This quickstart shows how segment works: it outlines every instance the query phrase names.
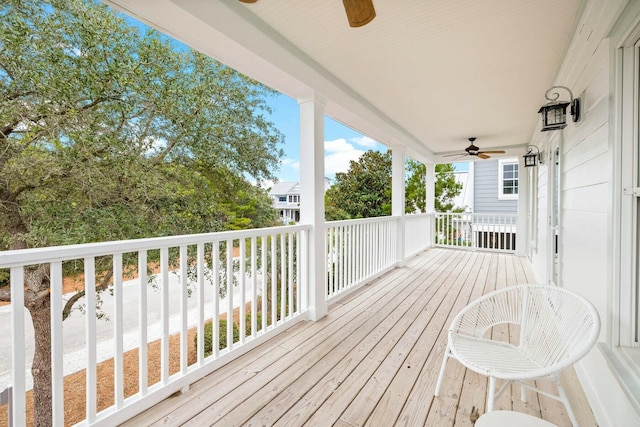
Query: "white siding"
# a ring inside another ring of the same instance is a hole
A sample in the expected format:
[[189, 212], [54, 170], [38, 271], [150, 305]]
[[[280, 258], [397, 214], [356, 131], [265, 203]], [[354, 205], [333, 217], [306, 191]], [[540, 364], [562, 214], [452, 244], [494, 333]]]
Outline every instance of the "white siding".
[[499, 184], [498, 178], [499, 170], [498, 160], [485, 160], [474, 162], [474, 213], [517, 213], [517, 209], [518, 203], [517, 199], [511, 200], [501, 200], [498, 198]]
[[[609, 306], [616, 284], [612, 283], [610, 272], [614, 261], [611, 249], [610, 223], [612, 219], [612, 177], [615, 166], [611, 152], [610, 96], [612, 84], [612, 52], [611, 41], [605, 37], [626, 2], [621, 0], [607, 2], [587, 1], [584, 13], [555, 84], [569, 86], [577, 97], [583, 94], [584, 117], [578, 125], [571, 123], [563, 131], [536, 133], [531, 141], [545, 152], [545, 165], [538, 166], [538, 214], [537, 247], [530, 248], [531, 259], [537, 278], [544, 282], [549, 276], [550, 262], [549, 225], [551, 221], [552, 194], [549, 190], [550, 175], [553, 170], [553, 163], [550, 158], [552, 138], [559, 138], [561, 161], [560, 257], [561, 261], [559, 282], [563, 287], [576, 291], [592, 301], [600, 313], [602, 324], [600, 341], [605, 342], [617, 316], [610, 316]], [[596, 347], [577, 365], [577, 371], [600, 426], [640, 425], [640, 414], [634, 410], [600, 348]]]

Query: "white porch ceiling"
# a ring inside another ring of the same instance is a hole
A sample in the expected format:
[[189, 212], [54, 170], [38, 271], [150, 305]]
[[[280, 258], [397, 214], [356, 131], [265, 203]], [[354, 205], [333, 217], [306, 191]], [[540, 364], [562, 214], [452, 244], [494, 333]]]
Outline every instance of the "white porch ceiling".
[[[374, 0], [377, 16], [370, 24], [359, 28], [349, 28], [341, 0], [261, 0], [251, 5], [232, 0], [106, 0], [111, 4], [268, 85], [294, 98], [303, 99], [313, 95], [325, 100], [328, 115], [392, 147], [402, 146], [421, 159], [441, 160], [440, 155], [463, 150], [468, 144], [467, 137], [478, 137], [476, 144], [483, 149], [506, 148], [511, 155], [520, 153], [539, 127], [538, 108], [545, 103], [544, 92], [552, 86], [581, 11], [582, 0]], [[556, 82], [567, 86], [572, 82]]]

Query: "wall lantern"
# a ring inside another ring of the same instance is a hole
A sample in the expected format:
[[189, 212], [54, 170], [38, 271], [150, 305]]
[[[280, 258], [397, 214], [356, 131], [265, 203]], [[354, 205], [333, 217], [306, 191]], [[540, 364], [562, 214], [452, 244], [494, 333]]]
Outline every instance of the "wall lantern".
[[[533, 145], [527, 146], [528, 152], [523, 156], [524, 160], [524, 167], [536, 167], [539, 163], [542, 164], [542, 158], [539, 150], [537, 146]], [[535, 148], [535, 152], [533, 151]]]
[[[570, 113], [574, 122], [578, 122], [580, 119], [580, 100], [574, 98], [570, 89], [564, 86], [554, 86], [546, 91], [545, 98], [550, 102], [541, 107], [538, 112], [542, 114], [542, 127], [541, 131], [549, 131], [562, 129], [566, 127], [566, 107], [570, 105]], [[561, 94], [555, 90], [564, 89], [570, 94], [570, 101], [557, 101]]]

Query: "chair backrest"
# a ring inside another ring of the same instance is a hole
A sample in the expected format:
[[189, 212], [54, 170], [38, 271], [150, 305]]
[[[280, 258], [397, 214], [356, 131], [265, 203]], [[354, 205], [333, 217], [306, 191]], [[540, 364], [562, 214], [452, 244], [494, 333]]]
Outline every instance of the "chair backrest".
[[522, 352], [541, 366], [553, 366], [557, 369], [561, 369], [574, 363], [585, 355], [596, 342], [600, 329], [600, 321], [596, 308], [587, 300], [578, 294], [555, 286], [535, 285], [520, 285], [504, 288], [487, 294], [474, 301], [459, 313], [449, 330], [456, 333], [482, 337], [494, 326], [507, 323], [520, 325], [520, 339], [519, 346]]

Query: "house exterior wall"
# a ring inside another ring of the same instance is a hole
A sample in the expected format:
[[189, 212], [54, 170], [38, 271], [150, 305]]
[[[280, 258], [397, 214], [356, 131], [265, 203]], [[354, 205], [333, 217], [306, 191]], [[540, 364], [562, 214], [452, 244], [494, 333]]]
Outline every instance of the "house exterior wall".
[[[540, 282], [555, 281], [558, 285], [584, 295], [596, 306], [601, 318], [601, 333], [598, 345], [575, 367], [600, 426], [640, 425], [640, 413], [618, 378], [633, 375], [630, 370], [615, 369], [606, 349], [614, 342], [612, 338], [619, 318], [613, 302], [618, 284], [614, 282], [612, 272], [616, 267], [616, 253], [613, 249], [612, 223], [616, 219], [612, 201], [616, 197], [614, 179], [620, 168], [614, 157], [616, 136], [614, 107], [615, 103], [614, 54], [617, 41], [608, 37], [611, 32], [624, 32], [615, 21], [632, 11], [636, 17], [626, 22], [637, 22], [640, 18], [639, 2], [628, 2], [621, 0], [608, 2], [586, 1], [584, 11], [555, 83], [570, 87], [576, 97], [580, 96], [583, 101], [583, 119], [577, 124], [570, 123], [563, 131], [536, 133], [531, 141], [543, 151], [545, 163], [526, 173], [537, 173], [538, 208], [531, 215], [538, 215], [538, 227], [528, 250], [535, 272]], [[553, 188], [557, 183], [560, 195], [559, 218], [559, 249], [557, 265], [554, 258], [554, 235], [551, 228], [554, 215], [554, 201]], [[554, 182], [554, 148], [559, 147], [559, 183]], [[628, 3], [630, 9], [622, 13]], [[632, 379], [639, 385], [640, 379]]]
[[518, 199], [502, 200], [498, 197], [499, 187], [499, 164], [498, 160], [484, 160], [474, 162], [474, 200], [473, 213], [504, 213], [513, 214], [517, 213], [518, 207]]

